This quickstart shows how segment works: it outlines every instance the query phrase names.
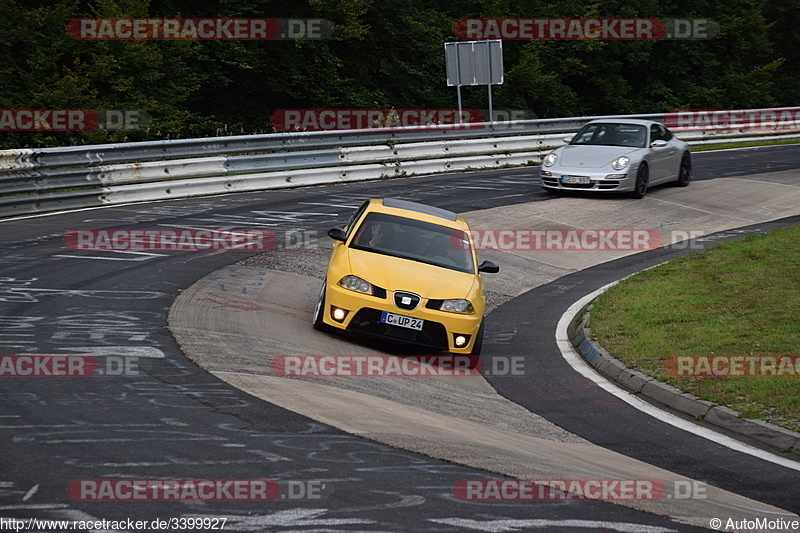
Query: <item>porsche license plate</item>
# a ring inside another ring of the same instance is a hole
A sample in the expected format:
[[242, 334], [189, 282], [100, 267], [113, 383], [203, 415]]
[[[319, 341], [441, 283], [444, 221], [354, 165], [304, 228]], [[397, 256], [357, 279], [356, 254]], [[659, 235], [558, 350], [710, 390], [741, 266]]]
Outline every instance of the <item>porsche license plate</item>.
[[424, 320], [406, 316], [386, 312], [382, 312], [380, 322], [388, 324], [421, 331], [423, 328]]
[[561, 183], [574, 184], [591, 184], [591, 178], [584, 176], [577, 176], [561, 175]]

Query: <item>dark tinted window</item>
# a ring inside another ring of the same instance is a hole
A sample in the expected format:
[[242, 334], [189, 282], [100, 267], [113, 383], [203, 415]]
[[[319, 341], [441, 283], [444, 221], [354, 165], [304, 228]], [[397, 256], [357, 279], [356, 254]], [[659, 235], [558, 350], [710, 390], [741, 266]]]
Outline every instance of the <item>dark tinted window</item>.
[[350, 244], [351, 248], [407, 259], [471, 274], [475, 273], [472, 251], [468, 235], [462, 231], [431, 223], [382, 213], [371, 212], [359, 223]]
[[634, 124], [608, 123], [593, 123], [585, 126], [577, 133], [570, 143], [570, 145], [594, 145], [635, 147], [641, 148], [645, 147], [647, 142], [647, 130], [645, 126]]
[[651, 143], [656, 140], [660, 140], [669, 141], [674, 135], [661, 124], [655, 124], [651, 126]]
[[658, 125], [654, 124], [650, 126], [650, 134], [651, 136], [650, 143], [657, 140], [661, 140], [662, 136], [660, 131]]

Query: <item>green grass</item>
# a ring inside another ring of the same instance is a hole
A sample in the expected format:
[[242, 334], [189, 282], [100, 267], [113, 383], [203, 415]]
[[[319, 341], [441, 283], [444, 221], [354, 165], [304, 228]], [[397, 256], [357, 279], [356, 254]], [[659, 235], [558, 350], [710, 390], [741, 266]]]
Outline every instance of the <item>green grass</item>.
[[604, 293], [595, 304], [591, 316], [592, 333], [599, 343], [628, 366], [699, 397], [737, 410], [746, 418], [759, 418], [795, 431], [800, 430], [800, 376], [762, 377], [680, 377], [668, 375], [664, 367], [664, 360], [673, 355], [800, 355], [800, 225], [764, 234], [723, 242], [704, 252], [683, 257], [635, 275]]
[[788, 139], [790, 140], [776, 141], [762, 141], [740, 142], [736, 142], [701, 145], [691, 145], [691, 152], [697, 152], [736, 148], [756, 147], [777, 145], [800, 144], [800, 139]]

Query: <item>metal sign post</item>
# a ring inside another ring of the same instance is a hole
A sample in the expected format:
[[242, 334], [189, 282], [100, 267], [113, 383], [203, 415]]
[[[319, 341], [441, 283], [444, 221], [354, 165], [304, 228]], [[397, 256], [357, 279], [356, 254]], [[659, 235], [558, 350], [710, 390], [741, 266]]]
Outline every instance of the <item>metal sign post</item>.
[[503, 84], [503, 75], [502, 40], [488, 40], [484, 41], [444, 42], [446, 61], [447, 86], [457, 86], [458, 100], [459, 123], [461, 123], [462, 113], [461, 86], [487, 85], [488, 89], [489, 109], [489, 122], [493, 122], [492, 93], [491, 88], [493, 84]]

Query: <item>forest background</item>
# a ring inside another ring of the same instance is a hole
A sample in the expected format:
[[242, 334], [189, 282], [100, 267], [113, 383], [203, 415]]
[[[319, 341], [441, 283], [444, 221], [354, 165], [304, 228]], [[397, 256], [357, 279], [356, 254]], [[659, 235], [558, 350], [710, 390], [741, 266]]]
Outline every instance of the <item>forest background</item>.
[[[54, 131], [0, 132], [0, 148], [19, 148], [273, 132], [270, 117], [277, 109], [452, 109], [456, 107], [456, 88], [446, 86], [444, 42], [455, 41], [453, 22], [466, 18], [608, 18], [710, 19], [719, 25], [719, 34], [713, 39], [675, 40], [510, 40], [503, 42], [505, 81], [493, 89], [494, 108], [529, 110], [542, 118], [606, 114], [656, 113], [679, 109], [738, 109], [800, 105], [800, 0], [217, 0], [0, 0], [0, 109], [119, 109], [144, 111], [152, 117], [152, 124], [141, 130], [73, 132]], [[212, 18], [322, 18], [334, 23], [334, 34], [326, 40], [147, 40], [77, 40], [65, 31], [69, 19], [82, 18]], [[464, 88], [464, 108], [487, 109], [486, 87]]]

